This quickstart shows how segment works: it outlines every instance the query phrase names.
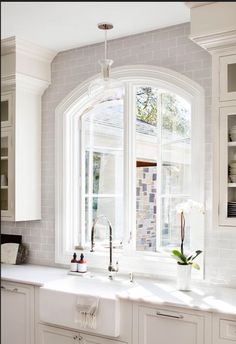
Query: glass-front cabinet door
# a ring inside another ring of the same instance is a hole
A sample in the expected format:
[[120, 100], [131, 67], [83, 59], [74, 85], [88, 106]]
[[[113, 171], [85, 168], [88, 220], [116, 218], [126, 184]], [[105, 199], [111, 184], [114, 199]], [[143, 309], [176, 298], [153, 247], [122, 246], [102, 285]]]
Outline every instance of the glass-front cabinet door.
[[12, 124], [12, 120], [13, 102], [13, 97], [12, 93], [3, 93], [1, 96], [1, 125], [2, 129], [4, 127], [11, 126]]
[[234, 106], [229, 107], [221, 108], [220, 113], [220, 202], [219, 207], [220, 225], [231, 226], [236, 226], [236, 107]]
[[3, 128], [1, 132], [1, 215], [4, 216], [11, 216], [12, 214], [12, 200], [11, 193], [12, 189], [11, 174], [11, 162], [12, 148], [11, 150], [12, 144], [11, 146], [12, 138], [12, 134], [11, 130]]
[[236, 98], [236, 54], [234, 55], [222, 56], [220, 59], [220, 100], [222, 101], [235, 100]]

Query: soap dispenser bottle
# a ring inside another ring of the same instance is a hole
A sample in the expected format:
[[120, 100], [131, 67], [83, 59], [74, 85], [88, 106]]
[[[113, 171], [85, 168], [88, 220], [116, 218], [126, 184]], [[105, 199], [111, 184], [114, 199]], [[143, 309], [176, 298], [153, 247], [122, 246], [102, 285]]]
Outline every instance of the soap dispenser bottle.
[[78, 272], [82, 273], [87, 272], [87, 263], [85, 259], [84, 261], [84, 257], [83, 252], [80, 256], [80, 260], [78, 262]]
[[74, 252], [73, 257], [71, 261], [71, 266], [70, 270], [73, 272], [77, 272], [78, 270], [78, 265], [77, 267], [78, 263], [76, 258], [77, 258], [76, 252], [75, 254]]

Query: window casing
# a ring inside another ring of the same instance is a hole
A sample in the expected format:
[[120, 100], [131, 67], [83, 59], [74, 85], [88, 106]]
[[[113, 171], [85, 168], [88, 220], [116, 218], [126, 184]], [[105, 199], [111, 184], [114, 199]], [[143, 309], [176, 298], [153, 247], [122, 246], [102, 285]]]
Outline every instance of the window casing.
[[[136, 93], [138, 87], [147, 86], [173, 93], [184, 99], [191, 107], [191, 138], [192, 142], [191, 147], [192, 152], [191, 157], [192, 177], [194, 181], [191, 185], [191, 193], [190, 198], [203, 203], [204, 199], [204, 129], [204, 96], [202, 88], [195, 83], [180, 74], [166, 69], [154, 67], [138, 67], [134, 66], [127, 68], [119, 68], [113, 71], [114, 75], [124, 81], [125, 88], [124, 107], [124, 130], [123, 134], [124, 152], [124, 240], [123, 252], [120, 256], [121, 264], [134, 271], [145, 272], [153, 272], [157, 261], [162, 263], [158, 265], [157, 272], [170, 274], [174, 272], [174, 260], [170, 257], [170, 253], [166, 253], [159, 249], [155, 252], [136, 251], [136, 146]], [[81, 132], [81, 116], [87, 108], [87, 88], [89, 81], [71, 93], [56, 110], [56, 153], [56, 262], [65, 264], [69, 262], [71, 254], [75, 247], [84, 247], [86, 240], [84, 226], [86, 221], [83, 200], [81, 203], [81, 193], [86, 195], [84, 173], [84, 158], [81, 154]], [[190, 218], [191, 232], [191, 240], [190, 247], [196, 249], [203, 249], [204, 227], [204, 218], [199, 214]], [[108, 257], [108, 252], [99, 251], [93, 254], [86, 251], [90, 266], [105, 268]], [[59, 140], [59, 134], [64, 139]], [[64, 154], [60, 154], [59, 147]], [[87, 199], [90, 197], [87, 191]], [[200, 273], [203, 274], [203, 268]]]

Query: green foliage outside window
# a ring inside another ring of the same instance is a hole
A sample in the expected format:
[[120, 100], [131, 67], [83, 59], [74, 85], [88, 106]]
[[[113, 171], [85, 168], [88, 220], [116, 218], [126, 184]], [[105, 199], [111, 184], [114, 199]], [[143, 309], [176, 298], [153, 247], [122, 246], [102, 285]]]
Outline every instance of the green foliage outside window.
[[160, 92], [158, 89], [150, 87], [141, 87], [137, 89], [136, 97], [137, 113], [137, 119], [147, 123], [153, 126], [157, 126], [157, 123], [160, 112], [161, 109], [162, 113], [162, 128], [167, 130], [171, 132], [175, 132], [182, 136], [188, 137], [190, 134], [190, 118], [187, 112], [188, 111], [184, 103], [183, 105], [176, 95], [170, 93]]

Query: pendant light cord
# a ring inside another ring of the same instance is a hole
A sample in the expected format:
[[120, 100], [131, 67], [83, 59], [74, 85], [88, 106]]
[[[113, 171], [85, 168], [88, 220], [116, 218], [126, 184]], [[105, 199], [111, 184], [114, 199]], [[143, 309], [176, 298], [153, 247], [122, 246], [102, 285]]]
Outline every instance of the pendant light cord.
[[104, 32], [105, 30], [105, 61], [107, 58], [107, 31], [105, 28]]

